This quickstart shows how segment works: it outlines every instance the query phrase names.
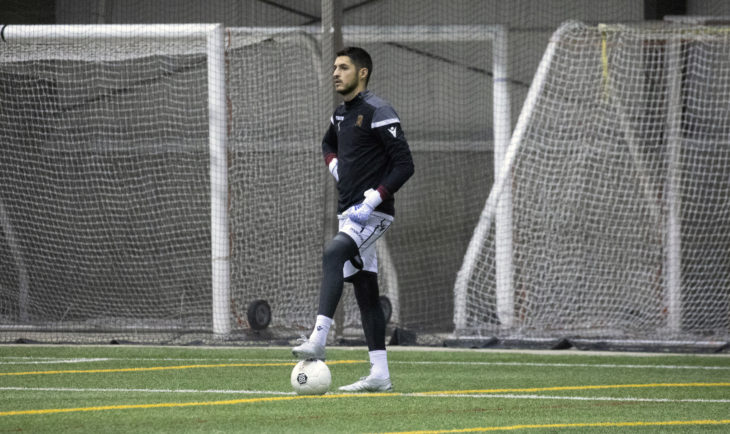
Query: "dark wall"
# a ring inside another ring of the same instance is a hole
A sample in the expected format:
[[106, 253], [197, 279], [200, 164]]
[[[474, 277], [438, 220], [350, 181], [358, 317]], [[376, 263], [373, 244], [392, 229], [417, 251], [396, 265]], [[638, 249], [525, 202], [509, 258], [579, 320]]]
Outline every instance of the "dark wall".
[[55, 0], [0, 0], [0, 24], [55, 24]]
[[687, 11], [687, 7], [686, 0], [645, 0], [644, 5], [644, 18], [647, 20], [662, 20], [664, 16], [671, 15], [685, 15]]

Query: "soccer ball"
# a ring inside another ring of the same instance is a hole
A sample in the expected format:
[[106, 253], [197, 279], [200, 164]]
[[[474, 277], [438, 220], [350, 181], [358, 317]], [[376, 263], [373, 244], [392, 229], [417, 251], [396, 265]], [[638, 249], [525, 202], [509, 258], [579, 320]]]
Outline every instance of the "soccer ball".
[[304, 360], [297, 363], [291, 374], [291, 384], [295, 392], [299, 395], [320, 395], [326, 393], [329, 389], [331, 385], [331, 374], [329, 369], [323, 361], [319, 360]]

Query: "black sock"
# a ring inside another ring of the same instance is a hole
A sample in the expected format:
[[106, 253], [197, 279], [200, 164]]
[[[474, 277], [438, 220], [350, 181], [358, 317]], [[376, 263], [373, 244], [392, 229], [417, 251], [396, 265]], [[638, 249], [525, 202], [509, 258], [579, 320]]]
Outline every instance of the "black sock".
[[354, 286], [354, 290], [360, 311], [362, 320], [362, 325], [369, 351], [378, 350], [385, 350], [385, 336], [386, 328], [385, 317], [380, 303], [378, 282], [376, 273], [365, 271], [361, 271], [353, 276], [352, 281]]

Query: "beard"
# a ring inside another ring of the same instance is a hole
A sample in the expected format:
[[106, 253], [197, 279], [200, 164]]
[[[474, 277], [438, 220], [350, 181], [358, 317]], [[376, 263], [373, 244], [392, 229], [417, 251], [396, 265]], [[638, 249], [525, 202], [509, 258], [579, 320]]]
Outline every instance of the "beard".
[[339, 90], [335, 90], [338, 91], [336, 92], [342, 95], [346, 95], [350, 93], [357, 88], [359, 84], [359, 80], [356, 79], [348, 85], [347, 85]]

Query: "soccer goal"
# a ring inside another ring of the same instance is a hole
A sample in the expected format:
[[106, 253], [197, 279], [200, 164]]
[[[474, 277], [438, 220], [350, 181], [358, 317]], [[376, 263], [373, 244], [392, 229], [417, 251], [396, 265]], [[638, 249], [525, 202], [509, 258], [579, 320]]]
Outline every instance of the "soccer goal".
[[229, 260], [227, 202], [227, 119], [224, 32], [222, 25], [122, 25], [16, 26], [3, 26], [0, 61], [2, 141], [0, 211], [3, 235], [0, 259], [6, 272], [0, 278], [3, 298], [0, 319], [3, 330], [107, 332], [158, 330], [209, 330], [223, 334], [229, 332]]
[[[553, 34], [533, 81], [494, 186], [476, 228], [455, 285], [455, 331], [459, 337], [491, 337], [525, 339], [591, 339], [659, 342], [678, 341], [694, 343], [727, 339], [730, 334], [730, 252], [730, 175], [730, 31], [727, 27], [654, 23], [640, 26], [618, 25], [589, 26], [569, 21]], [[514, 212], [509, 234], [496, 232], [494, 225], [506, 195]], [[509, 281], [500, 279], [500, 245], [511, 245]]]
[[[0, 330], [6, 339], [90, 341], [119, 340], [183, 343], [216, 335], [229, 340], [284, 339], [309, 330], [316, 311], [328, 211], [325, 184], [333, 181], [323, 166], [319, 143], [332, 110], [321, 91], [331, 78], [322, 69], [319, 28], [223, 28], [219, 25], [103, 25], [99, 26], [6, 26], [2, 31], [0, 131], [5, 148], [0, 158], [0, 225], [0, 261], [7, 272], [1, 276]], [[378, 64], [371, 87], [391, 101], [403, 119], [419, 173], [399, 194], [397, 223], [379, 246], [381, 293], [389, 299], [391, 326], [443, 330], [452, 323], [450, 287], [468, 239], [464, 223], [477, 215], [491, 177], [492, 152], [503, 152], [509, 139], [510, 111], [506, 66], [507, 32], [500, 26], [343, 27], [344, 42], [365, 46]], [[359, 314], [351, 291], [346, 291], [344, 326], [359, 332]], [[434, 211], [423, 210], [425, 197], [443, 204]], [[282, 71], [296, 71], [296, 80], [287, 80]]]

